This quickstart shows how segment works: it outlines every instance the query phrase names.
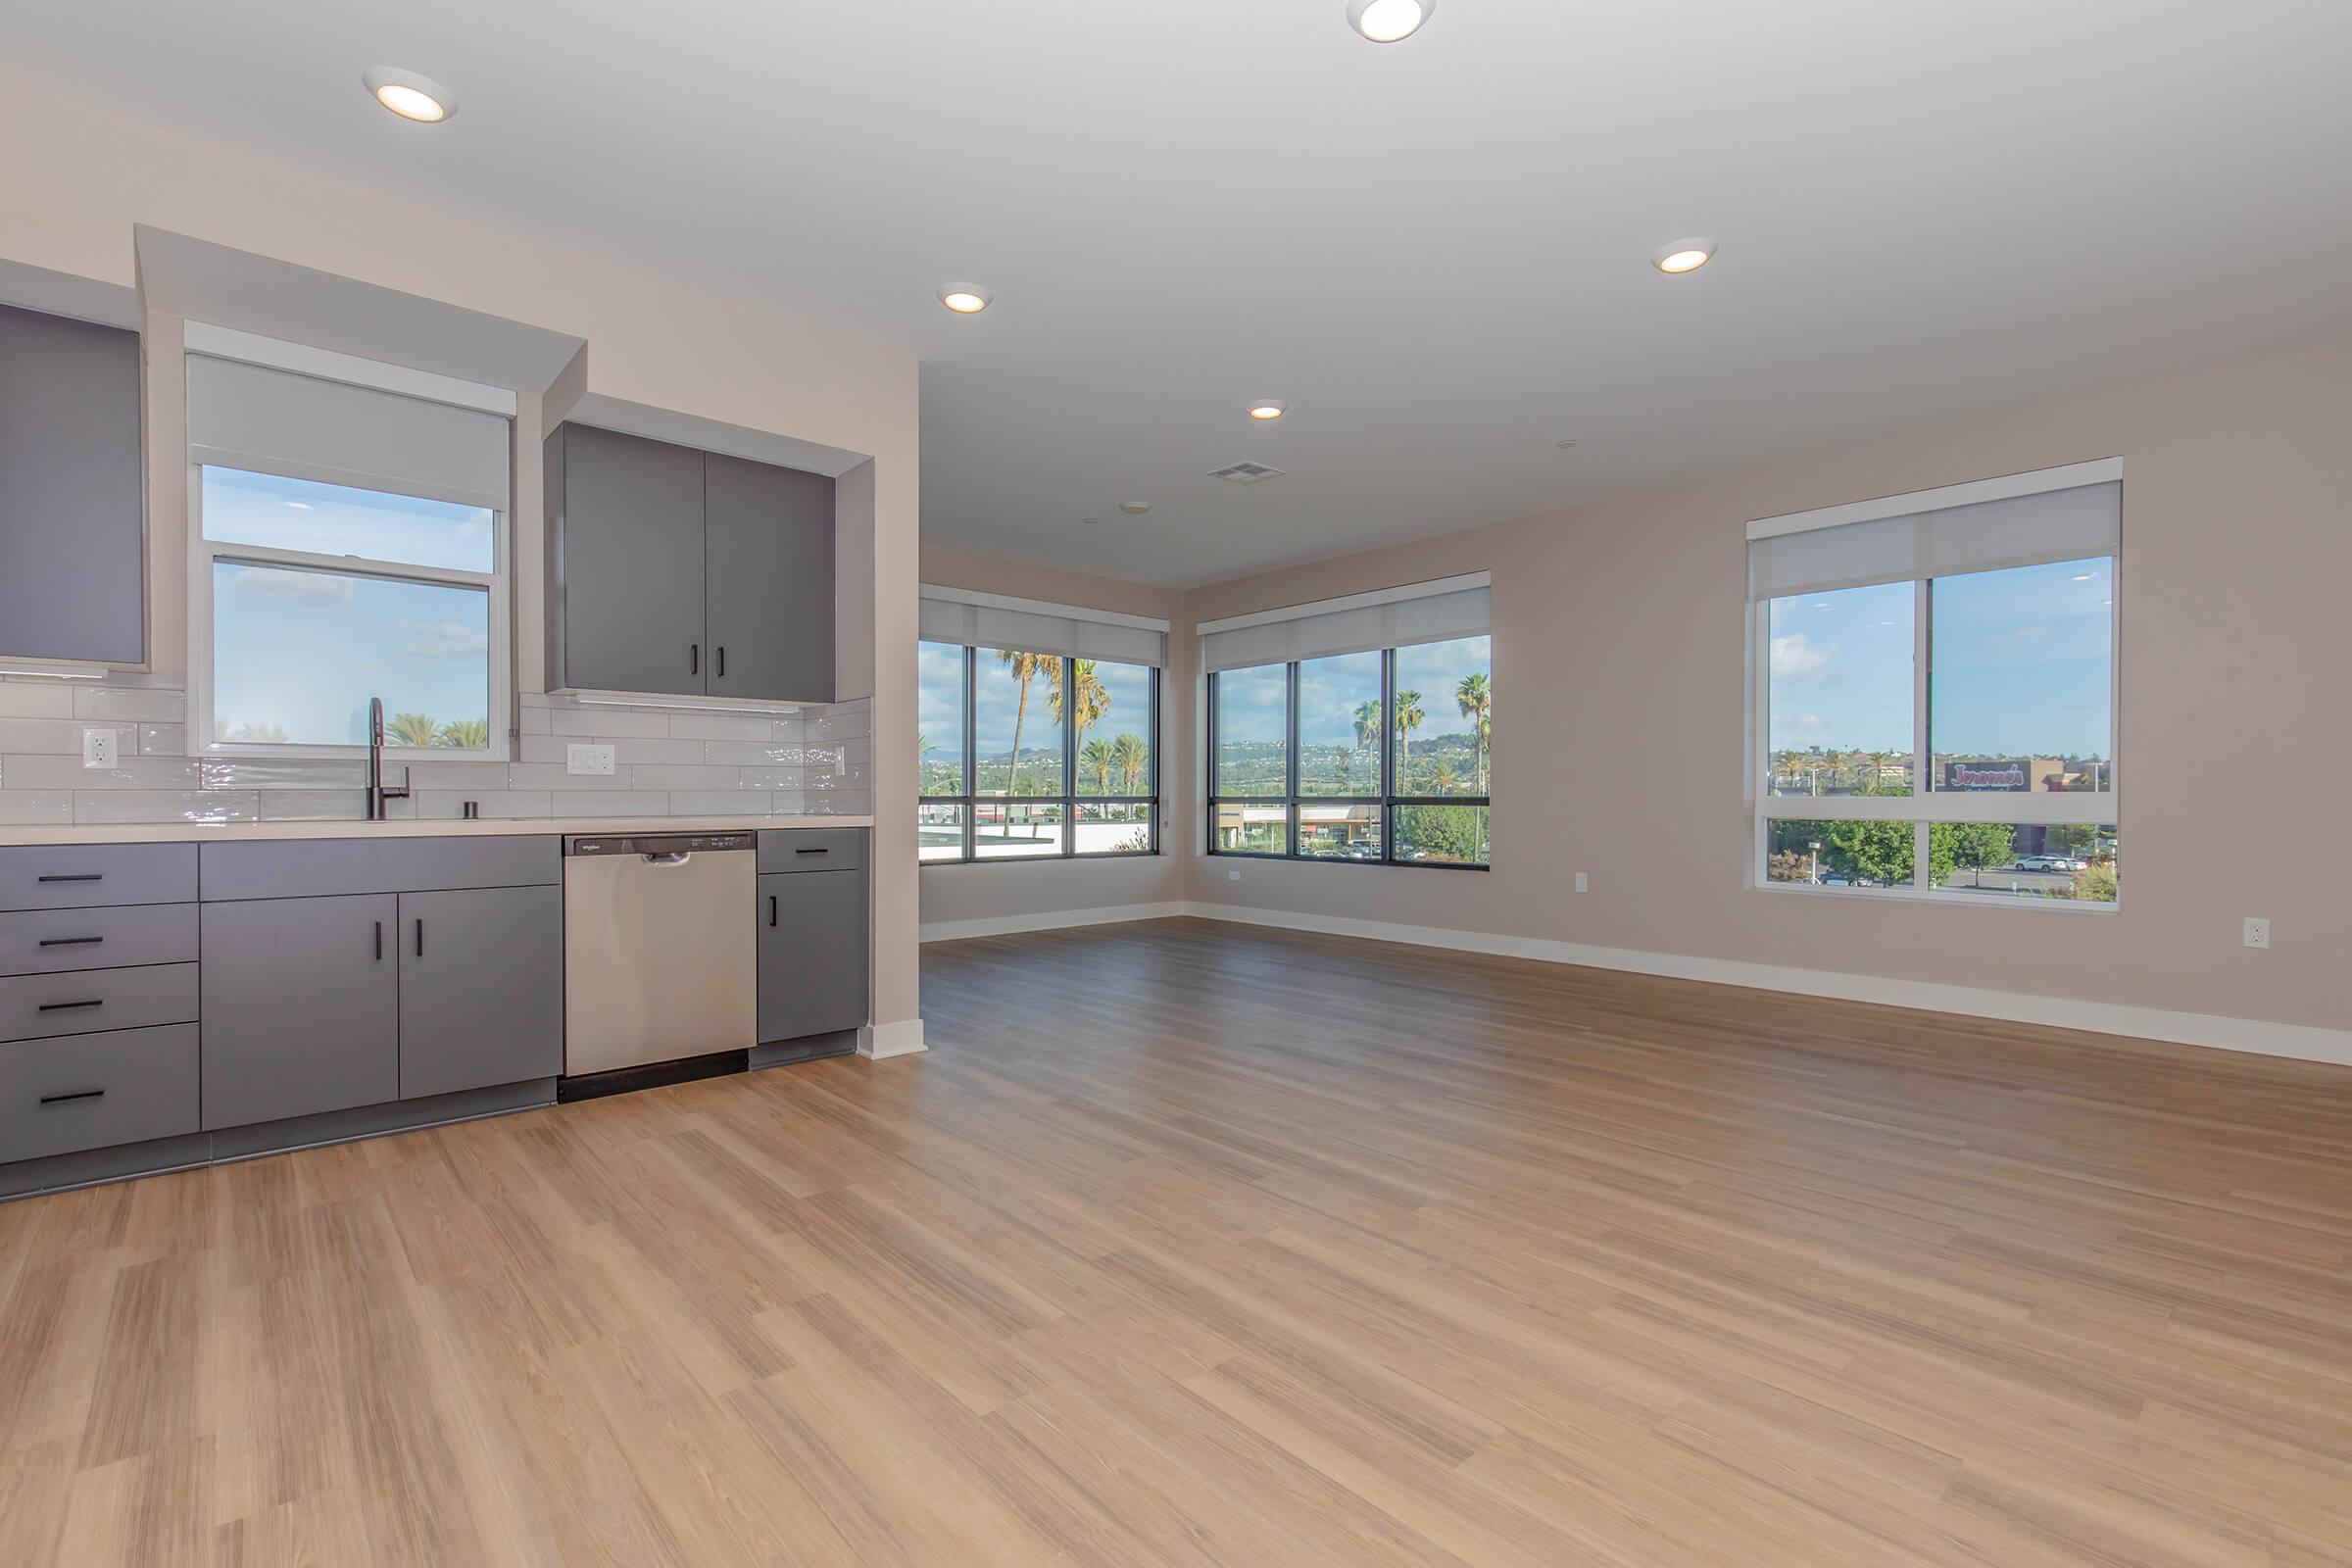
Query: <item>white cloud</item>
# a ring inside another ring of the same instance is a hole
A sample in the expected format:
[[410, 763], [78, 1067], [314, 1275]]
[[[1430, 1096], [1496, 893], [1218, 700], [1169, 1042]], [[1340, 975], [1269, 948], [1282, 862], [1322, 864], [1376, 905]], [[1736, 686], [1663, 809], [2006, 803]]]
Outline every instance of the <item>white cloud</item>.
[[1815, 648], [1802, 631], [1786, 636], [1775, 637], [1770, 640], [1771, 675], [1777, 679], [1803, 679], [1818, 675], [1831, 662], [1837, 651], [1836, 645], [1826, 648]]
[[403, 653], [412, 657], [434, 659], [477, 658], [487, 653], [487, 635], [485, 631], [453, 621], [443, 621], [429, 624], [402, 621], [397, 623], [406, 629], [426, 633], [423, 639], [404, 646]]
[[349, 578], [312, 572], [250, 566], [239, 569], [229, 581], [233, 591], [288, 600], [308, 607], [320, 608], [347, 604], [352, 600], [353, 586]]

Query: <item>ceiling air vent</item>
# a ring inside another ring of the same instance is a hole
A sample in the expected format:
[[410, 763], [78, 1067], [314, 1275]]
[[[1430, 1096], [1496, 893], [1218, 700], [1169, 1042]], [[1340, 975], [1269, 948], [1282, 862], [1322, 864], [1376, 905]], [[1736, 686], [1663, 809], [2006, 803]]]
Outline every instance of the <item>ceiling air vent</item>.
[[1242, 484], [1250, 484], [1281, 475], [1286, 471], [1261, 464], [1245, 461], [1213, 471], [1210, 476]]

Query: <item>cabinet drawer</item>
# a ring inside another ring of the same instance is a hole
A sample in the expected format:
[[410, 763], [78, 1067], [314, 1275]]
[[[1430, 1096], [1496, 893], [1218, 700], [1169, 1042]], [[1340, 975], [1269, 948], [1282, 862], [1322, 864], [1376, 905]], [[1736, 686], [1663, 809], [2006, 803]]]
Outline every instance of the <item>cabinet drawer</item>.
[[192, 1023], [116, 1031], [89, 1036], [0, 1044], [0, 1164], [198, 1131], [198, 1030]]
[[798, 829], [764, 830], [759, 834], [758, 868], [761, 874], [862, 869], [864, 862], [865, 829]]
[[0, 848], [0, 910], [55, 909], [194, 901], [197, 895], [197, 846], [159, 844], [151, 845], [35, 846]]
[[24, 975], [0, 979], [0, 1041], [82, 1034], [195, 1021], [198, 1016], [198, 964], [177, 963], [140, 967]]
[[387, 840], [263, 841], [202, 846], [202, 897], [205, 902], [391, 893], [504, 886], [556, 885], [562, 882], [561, 841], [556, 836], [469, 837]]
[[196, 961], [198, 955], [198, 906], [191, 903], [0, 913], [0, 976]]

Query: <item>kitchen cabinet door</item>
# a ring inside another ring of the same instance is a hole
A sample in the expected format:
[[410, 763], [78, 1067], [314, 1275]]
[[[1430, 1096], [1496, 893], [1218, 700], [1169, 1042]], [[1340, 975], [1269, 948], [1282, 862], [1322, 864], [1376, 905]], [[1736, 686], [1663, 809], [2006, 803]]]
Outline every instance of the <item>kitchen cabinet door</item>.
[[765, 874], [759, 878], [758, 1038], [763, 1044], [858, 1027], [867, 1020], [867, 950], [866, 876], [863, 870]]
[[202, 1125], [219, 1129], [391, 1101], [399, 1097], [397, 900], [392, 894], [218, 903], [201, 906]]
[[557, 1075], [563, 1071], [564, 973], [562, 889], [549, 886], [401, 894], [399, 898], [399, 1097], [409, 1099]]
[[0, 657], [138, 664], [145, 654], [145, 547], [139, 337], [129, 330], [0, 306]]
[[707, 622], [710, 648], [709, 693], [738, 698], [832, 702], [835, 693], [834, 480], [824, 476], [717, 454], [706, 454], [705, 488], [708, 564]]
[[705, 627], [706, 564], [703, 454], [691, 449], [585, 426], [565, 425], [550, 440], [550, 460], [562, 464], [563, 475], [551, 536], [556, 546], [551, 582], [561, 628], [559, 685], [574, 689], [704, 695], [710, 654]]

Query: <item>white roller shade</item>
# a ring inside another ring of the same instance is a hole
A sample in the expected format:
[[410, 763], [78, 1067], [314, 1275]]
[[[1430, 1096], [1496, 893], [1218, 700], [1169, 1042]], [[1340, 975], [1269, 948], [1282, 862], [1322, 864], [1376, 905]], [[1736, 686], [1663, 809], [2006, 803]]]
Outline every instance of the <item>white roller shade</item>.
[[927, 585], [920, 590], [919, 628], [922, 639], [984, 647], [1127, 662], [1165, 667], [1166, 622], [1150, 618]]
[[262, 470], [370, 490], [509, 511], [510, 421], [498, 415], [207, 355], [187, 355], [189, 451], [193, 463]]
[[1479, 573], [1201, 623], [1203, 669], [1218, 670], [1444, 641], [1485, 634], [1490, 630], [1490, 591], [1488, 574]]
[[[1756, 602], [1790, 595], [2115, 555], [2120, 545], [2121, 483], [2112, 480], [1807, 527], [1800, 516], [1750, 527], [1749, 597]], [[1786, 527], [1757, 538], [1760, 528]]]

